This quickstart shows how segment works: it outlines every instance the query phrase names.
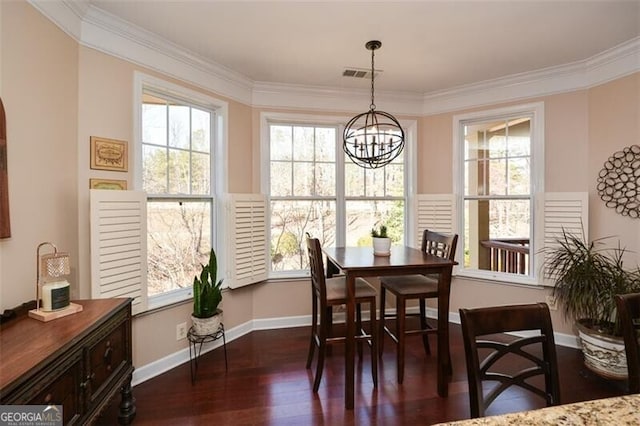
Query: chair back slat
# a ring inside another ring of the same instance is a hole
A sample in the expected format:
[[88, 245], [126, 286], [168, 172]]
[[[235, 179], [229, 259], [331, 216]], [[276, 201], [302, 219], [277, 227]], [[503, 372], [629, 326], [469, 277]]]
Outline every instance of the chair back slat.
[[422, 244], [421, 249], [422, 251], [433, 255], [451, 260], [455, 260], [455, 255], [458, 236], [457, 234], [452, 235], [448, 235], [432, 231], [425, 229], [423, 232]]

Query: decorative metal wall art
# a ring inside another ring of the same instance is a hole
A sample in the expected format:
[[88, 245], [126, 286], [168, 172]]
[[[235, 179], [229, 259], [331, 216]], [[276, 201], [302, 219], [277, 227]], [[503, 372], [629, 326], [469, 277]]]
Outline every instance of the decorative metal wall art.
[[598, 176], [597, 190], [600, 197], [605, 203], [607, 207], [615, 209], [617, 213], [634, 218], [640, 217], [640, 146], [636, 145], [632, 145], [611, 155], [605, 163]]

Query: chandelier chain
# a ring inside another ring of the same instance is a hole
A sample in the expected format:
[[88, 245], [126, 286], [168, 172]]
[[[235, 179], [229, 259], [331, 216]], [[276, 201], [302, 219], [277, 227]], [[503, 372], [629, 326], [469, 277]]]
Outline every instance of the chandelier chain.
[[376, 106], [374, 100], [374, 80], [375, 76], [374, 61], [375, 48], [371, 50], [371, 99], [370, 110], [375, 110]]

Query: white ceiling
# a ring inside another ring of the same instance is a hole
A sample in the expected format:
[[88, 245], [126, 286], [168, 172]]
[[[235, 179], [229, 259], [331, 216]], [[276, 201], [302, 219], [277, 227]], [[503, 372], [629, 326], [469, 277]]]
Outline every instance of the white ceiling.
[[370, 52], [363, 46], [368, 40], [379, 39], [383, 47], [376, 52], [376, 68], [384, 71], [376, 80], [376, 90], [427, 94], [501, 77], [582, 61], [640, 35], [640, 1], [601, 0], [539, 1], [305, 1], [119, 0], [85, 0], [90, 7], [98, 8], [165, 39], [208, 61], [228, 68], [256, 82], [280, 83], [337, 88], [368, 88], [371, 81], [341, 77], [345, 67], [370, 68]]

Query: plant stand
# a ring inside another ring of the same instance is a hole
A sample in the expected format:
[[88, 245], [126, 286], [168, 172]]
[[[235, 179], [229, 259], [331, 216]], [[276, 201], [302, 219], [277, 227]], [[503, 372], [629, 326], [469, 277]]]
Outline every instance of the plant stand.
[[195, 333], [193, 326], [190, 328], [187, 334], [187, 339], [189, 340], [190, 368], [192, 384], [194, 384], [197, 372], [198, 364], [198, 358], [200, 357], [203, 344], [206, 343], [213, 342], [222, 338], [225, 360], [225, 372], [228, 372], [228, 367], [225, 332], [224, 326], [221, 322], [217, 331], [211, 334], [199, 335]]

